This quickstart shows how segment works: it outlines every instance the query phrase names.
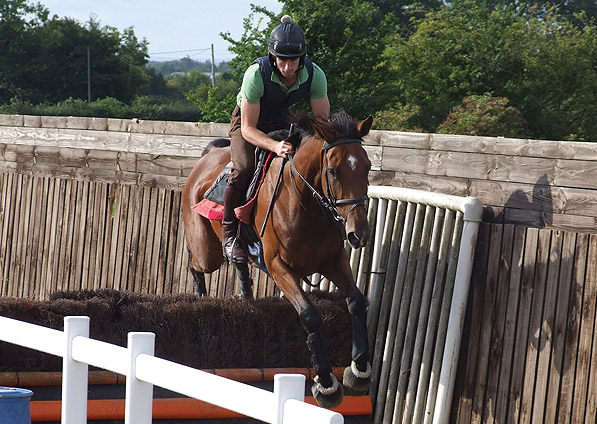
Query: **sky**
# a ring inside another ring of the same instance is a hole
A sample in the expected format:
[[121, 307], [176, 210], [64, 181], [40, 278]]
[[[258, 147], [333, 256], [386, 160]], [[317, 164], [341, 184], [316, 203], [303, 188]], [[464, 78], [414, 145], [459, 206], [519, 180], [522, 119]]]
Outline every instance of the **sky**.
[[139, 40], [147, 38], [150, 60], [174, 60], [187, 56], [198, 61], [211, 60], [211, 45], [214, 44], [214, 54], [216, 63], [225, 60], [230, 60], [233, 56], [228, 50], [229, 44], [218, 34], [229, 31], [233, 40], [238, 40], [243, 32], [243, 20], [251, 12], [250, 3], [262, 6], [275, 13], [279, 13], [283, 5], [276, 0], [160, 0], [32, 0], [31, 3], [41, 3], [49, 9], [50, 16], [55, 15], [72, 18], [84, 23], [88, 21], [91, 15], [95, 15], [101, 26], [115, 27], [122, 33], [125, 28], [133, 27], [135, 34]]

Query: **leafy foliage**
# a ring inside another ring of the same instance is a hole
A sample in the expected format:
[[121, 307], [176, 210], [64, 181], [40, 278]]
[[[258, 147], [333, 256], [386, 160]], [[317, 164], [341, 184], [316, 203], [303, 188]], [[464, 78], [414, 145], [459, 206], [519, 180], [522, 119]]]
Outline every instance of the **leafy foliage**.
[[183, 74], [177, 73], [172, 75], [168, 78], [166, 83], [168, 87], [173, 88], [178, 91], [182, 93], [186, 93], [194, 90], [202, 86], [207, 86], [211, 85], [211, 79], [207, 75], [202, 72], [198, 71], [192, 71]]
[[412, 103], [420, 106], [422, 111], [417, 124], [429, 131], [434, 131], [452, 108], [468, 95], [487, 93], [498, 96], [507, 95], [506, 87], [516, 83], [513, 79], [519, 77], [523, 64], [518, 55], [517, 38], [513, 33], [512, 23], [517, 20], [517, 15], [511, 11], [504, 13], [493, 12], [487, 9], [476, 8], [467, 3], [466, 7], [443, 10], [429, 14], [426, 20], [420, 22], [416, 31], [411, 37], [401, 37], [398, 33], [393, 36], [384, 54], [390, 69], [391, 86], [400, 103]]
[[529, 123], [529, 128], [535, 136], [559, 140], [564, 139], [590, 140], [597, 141], [597, 25], [595, 21], [588, 21], [584, 15], [577, 15], [578, 19], [586, 23], [580, 27], [551, 10], [529, 19], [524, 25], [520, 25], [523, 37], [521, 56], [525, 64], [523, 76], [518, 84], [512, 88], [511, 101], [520, 108]]
[[374, 128], [382, 130], [408, 131], [425, 132], [423, 128], [417, 126], [412, 122], [417, 120], [421, 112], [421, 108], [416, 105], [408, 104], [403, 106], [399, 104], [397, 107], [382, 111], [377, 112], [374, 116]]
[[456, 106], [450, 113], [438, 129], [437, 133], [461, 134], [481, 136], [522, 138], [525, 137], [526, 122], [518, 109], [508, 105], [508, 99], [501, 97], [496, 98], [486, 95], [473, 95], [464, 98], [461, 105]]
[[202, 93], [188, 94], [188, 99], [197, 103], [203, 115], [204, 120], [210, 122], [229, 122], [231, 118], [231, 112], [234, 108], [236, 104], [236, 94], [228, 91], [217, 86], [208, 88]]
[[55, 104], [34, 104], [14, 98], [8, 104], [0, 105], [0, 114], [20, 114], [50, 116], [75, 116], [117, 118], [130, 119], [135, 118], [149, 120], [165, 120], [202, 121], [202, 116], [196, 105], [185, 100], [174, 100], [157, 96], [139, 96], [134, 99], [130, 105], [109, 97], [97, 100], [89, 103], [85, 100], [72, 98], [66, 99]]
[[[473, 118], [491, 120], [517, 109], [527, 123], [524, 133], [535, 138], [597, 140], [597, 4], [587, 0], [549, 0], [538, 0], [531, 5], [512, 0], [299, 0], [283, 0], [282, 14], [276, 15], [263, 7], [252, 5], [251, 12], [243, 22], [244, 32], [239, 40], [233, 40], [228, 32], [220, 35], [233, 46], [229, 50], [237, 56], [230, 62], [231, 73], [219, 71], [216, 88], [202, 71], [186, 72], [187, 68], [200, 64], [187, 57], [169, 65], [182, 66], [183, 74], [165, 76], [147, 63], [147, 42], [137, 40], [132, 28], [119, 33], [115, 28], [101, 27], [92, 17], [86, 24], [50, 15], [45, 6], [31, 4], [25, 0], [0, 0], [0, 100], [1, 110], [42, 109], [49, 112], [112, 113], [136, 116], [141, 112], [155, 118], [180, 114], [172, 119], [187, 120], [187, 108], [194, 108], [194, 115], [210, 121], [228, 122], [244, 72], [255, 58], [266, 55], [269, 35], [283, 14], [289, 14], [306, 33], [308, 56], [326, 72], [332, 110], [343, 109], [358, 119], [374, 113], [377, 128], [432, 132], [454, 126], [452, 131], [477, 131], [482, 124]], [[84, 108], [82, 99], [87, 99], [87, 50], [91, 59], [92, 99], [114, 99]], [[508, 104], [493, 103], [507, 97]], [[308, 102], [302, 102], [297, 108], [308, 108]], [[518, 126], [513, 116], [507, 122]], [[519, 135], [520, 127], [510, 129]], [[471, 111], [471, 101], [478, 108]]]
[[130, 27], [121, 34], [114, 28], [101, 26], [92, 18], [85, 26], [69, 18], [48, 17], [50, 12], [41, 5], [33, 6], [22, 0], [0, 0], [0, 103], [5, 103], [15, 96], [25, 101], [37, 103], [56, 102], [69, 98], [88, 98], [88, 57], [91, 71], [91, 90], [93, 98], [114, 97], [126, 102], [132, 100], [138, 89], [150, 80], [144, 70], [147, 59], [147, 41], [139, 41]]
[[390, 73], [391, 88], [399, 104], [411, 103], [420, 106], [422, 111], [415, 124], [434, 132], [451, 109], [467, 96], [488, 94], [493, 97], [507, 97], [522, 113], [528, 122], [531, 135], [537, 138], [564, 139], [575, 133], [577, 137], [597, 140], [595, 125], [597, 98], [597, 72], [595, 67], [597, 47], [596, 25], [589, 22], [581, 29], [553, 11], [543, 12], [537, 15], [527, 15], [511, 6], [493, 10], [464, 0], [430, 15], [419, 23], [416, 32], [411, 36], [393, 35], [384, 54]]
[[[206, 61], [202, 62], [196, 61], [187, 56], [178, 60], [162, 61], [159, 62], [155, 61], [148, 61], [147, 67], [153, 69], [158, 73], [165, 75], [171, 74], [177, 72], [182, 72], [184, 73], [192, 71], [207, 72], [211, 72], [211, 61]], [[228, 62], [222, 62], [218, 64], [215, 64], [214, 68], [215, 72], [220, 72], [229, 70]]]
[[267, 55], [267, 48], [270, 34], [274, 27], [279, 24], [279, 20], [276, 20], [274, 13], [269, 11], [265, 8], [251, 4], [251, 12], [248, 17], [243, 19], [243, 33], [240, 40], [233, 40], [229, 32], [219, 34], [231, 44], [230, 51], [236, 55], [229, 64], [237, 78], [241, 79], [247, 67], [257, 58]]

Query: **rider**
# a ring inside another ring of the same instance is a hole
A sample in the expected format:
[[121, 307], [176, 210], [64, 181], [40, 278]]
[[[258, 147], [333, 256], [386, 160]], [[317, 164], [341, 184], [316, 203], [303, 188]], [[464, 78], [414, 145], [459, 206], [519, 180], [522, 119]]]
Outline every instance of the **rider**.
[[265, 135], [271, 131], [289, 128], [289, 109], [295, 103], [308, 96], [313, 114], [319, 118], [326, 120], [329, 118], [330, 108], [327, 92], [327, 82], [324, 72], [306, 57], [306, 43], [304, 31], [293, 22], [290, 16], [286, 15], [281, 18], [282, 23], [273, 30], [270, 37], [267, 56], [256, 59], [244, 74], [242, 85], [237, 98], [237, 105], [232, 115], [230, 134], [232, 167], [224, 197], [224, 209], [222, 223], [222, 244], [224, 253], [230, 263], [244, 263], [248, 261], [248, 257], [238, 233], [238, 221], [233, 210], [241, 205], [255, 170], [255, 150], [257, 146], [284, 158], [293, 151], [293, 145], [286, 141], [277, 141]]

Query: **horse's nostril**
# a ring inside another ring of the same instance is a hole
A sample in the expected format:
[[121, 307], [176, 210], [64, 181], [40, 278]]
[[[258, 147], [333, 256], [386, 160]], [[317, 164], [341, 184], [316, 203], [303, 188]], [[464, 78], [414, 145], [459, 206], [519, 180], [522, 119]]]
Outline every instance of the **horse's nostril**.
[[358, 236], [357, 236], [355, 232], [349, 232], [347, 235], [348, 242], [354, 247], [356, 248], [360, 247], [360, 240]]

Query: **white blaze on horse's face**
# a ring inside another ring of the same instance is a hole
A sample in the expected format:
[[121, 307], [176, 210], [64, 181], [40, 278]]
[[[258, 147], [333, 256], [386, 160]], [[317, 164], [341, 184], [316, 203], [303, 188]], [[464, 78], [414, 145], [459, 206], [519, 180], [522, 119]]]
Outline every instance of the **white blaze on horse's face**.
[[351, 154], [351, 155], [348, 156], [347, 160], [349, 164], [349, 165], [353, 172], [356, 171], [356, 168], [358, 160], [355, 156]]

